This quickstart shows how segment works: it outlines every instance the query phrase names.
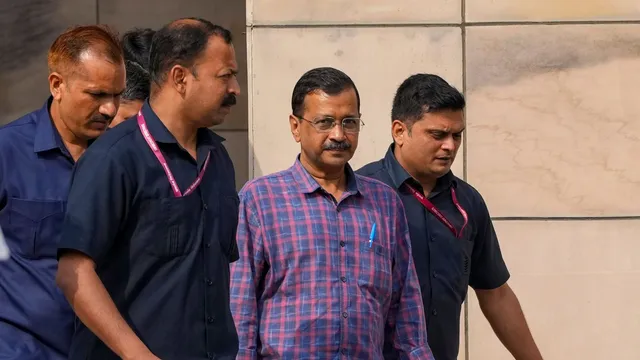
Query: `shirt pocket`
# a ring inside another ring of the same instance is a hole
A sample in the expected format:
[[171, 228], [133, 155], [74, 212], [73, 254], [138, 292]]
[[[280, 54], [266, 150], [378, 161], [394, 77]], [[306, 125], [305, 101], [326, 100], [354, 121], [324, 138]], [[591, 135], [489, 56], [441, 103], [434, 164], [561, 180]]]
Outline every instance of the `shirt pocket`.
[[236, 240], [239, 205], [239, 198], [237, 194], [232, 194], [230, 195], [223, 195], [220, 202], [218, 226], [219, 226], [218, 236], [218, 240], [221, 250], [226, 257], [229, 263], [236, 262], [239, 258], [239, 253]]
[[191, 194], [185, 197], [175, 197], [159, 199], [151, 199], [145, 200], [140, 212], [140, 222], [138, 226], [140, 233], [146, 240], [143, 245], [148, 253], [157, 257], [169, 258], [181, 256], [188, 254], [196, 249], [199, 242], [198, 233], [201, 237], [202, 215], [202, 203], [197, 194]]
[[17, 240], [14, 250], [20, 255], [26, 258], [55, 258], [59, 241], [64, 216], [65, 202], [57, 200], [38, 200], [12, 198], [8, 201], [7, 207], [9, 214], [9, 228], [4, 231]]
[[370, 244], [371, 229], [373, 225], [373, 220], [365, 226], [359, 226], [361, 231], [358, 231], [357, 246], [358, 255], [356, 259], [356, 266], [358, 270], [358, 284], [360, 289], [368, 292], [381, 303], [385, 300], [390, 297], [392, 290], [392, 257], [390, 249], [388, 247], [388, 238], [387, 229], [384, 228], [384, 224], [377, 222], [373, 241]]

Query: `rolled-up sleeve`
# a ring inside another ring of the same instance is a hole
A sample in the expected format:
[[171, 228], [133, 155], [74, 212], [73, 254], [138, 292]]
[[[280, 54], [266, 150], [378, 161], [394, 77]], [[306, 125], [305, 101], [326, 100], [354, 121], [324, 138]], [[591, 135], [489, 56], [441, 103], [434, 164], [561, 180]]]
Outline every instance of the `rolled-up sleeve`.
[[393, 291], [391, 305], [387, 319], [385, 335], [385, 343], [392, 345], [399, 359], [433, 360], [433, 356], [427, 341], [427, 335], [425, 317], [419, 283], [413, 262], [409, 231], [404, 209], [398, 197], [396, 202], [395, 261], [393, 272]]
[[264, 277], [265, 263], [263, 255], [262, 244], [263, 237], [261, 227], [255, 211], [255, 206], [249, 192], [240, 191], [239, 219], [236, 237], [239, 255], [239, 259], [231, 265], [231, 308], [239, 339], [239, 351], [236, 359], [241, 360], [258, 359], [259, 320], [260, 319], [259, 308], [261, 293], [258, 287]]
[[91, 257], [97, 265], [105, 260], [104, 256], [113, 244], [121, 225], [126, 217], [131, 200], [133, 185], [123, 167], [116, 158], [107, 153], [100, 151], [94, 151], [90, 148], [78, 161], [73, 172], [58, 251], [59, 258], [69, 251], [77, 251]]

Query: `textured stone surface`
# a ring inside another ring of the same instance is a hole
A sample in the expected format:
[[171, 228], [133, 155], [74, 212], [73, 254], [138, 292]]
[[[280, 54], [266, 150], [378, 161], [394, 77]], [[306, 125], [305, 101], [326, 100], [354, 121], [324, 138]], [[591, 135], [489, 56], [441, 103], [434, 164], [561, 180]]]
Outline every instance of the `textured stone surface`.
[[484, 195], [494, 216], [593, 216], [640, 215], [640, 168], [635, 166], [640, 148], [640, 102], [636, 99], [640, 90], [640, 25], [534, 25], [536, 26], [476, 27], [467, 29], [468, 163], [468, 178]]

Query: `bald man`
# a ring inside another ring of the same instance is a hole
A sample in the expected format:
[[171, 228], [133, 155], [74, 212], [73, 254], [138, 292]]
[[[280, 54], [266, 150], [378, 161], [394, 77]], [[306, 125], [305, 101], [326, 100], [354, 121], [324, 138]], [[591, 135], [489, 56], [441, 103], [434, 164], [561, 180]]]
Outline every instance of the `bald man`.
[[125, 70], [122, 50], [117, 37], [106, 28], [95, 26], [80, 26], [67, 30], [56, 39], [48, 51], [50, 97], [41, 108], [0, 128], [0, 224], [10, 251], [10, 258], [0, 263], [0, 359], [43, 360], [61, 360], [67, 358], [74, 327], [74, 314], [54, 281], [57, 268], [56, 253], [73, 165], [86, 149], [90, 141], [104, 132], [118, 110], [120, 93], [125, 89]]

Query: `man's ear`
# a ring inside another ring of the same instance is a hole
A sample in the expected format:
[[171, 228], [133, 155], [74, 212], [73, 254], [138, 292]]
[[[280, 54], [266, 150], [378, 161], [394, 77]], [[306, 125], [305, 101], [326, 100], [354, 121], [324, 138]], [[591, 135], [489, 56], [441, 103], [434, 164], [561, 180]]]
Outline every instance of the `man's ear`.
[[408, 126], [403, 122], [399, 120], [393, 120], [391, 128], [392, 136], [395, 144], [401, 147], [404, 142], [406, 137], [410, 135]]
[[188, 75], [190, 72], [189, 70], [181, 65], [174, 65], [170, 70], [168, 74], [167, 80], [170, 84], [179, 94], [184, 95], [186, 92]]
[[50, 88], [50, 92], [54, 100], [59, 101], [62, 95], [62, 91], [66, 84], [63, 77], [60, 73], [56, 72], [50, 72], [48, 79]]
[[291, 132], [295, 141], [299, 143], [300, 141], [300, 128], [301, 124], [297, 117], [293, 115], [289, 115], [289, 120]]

